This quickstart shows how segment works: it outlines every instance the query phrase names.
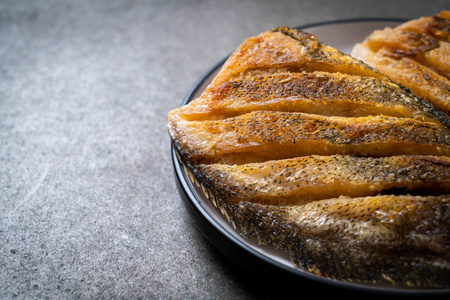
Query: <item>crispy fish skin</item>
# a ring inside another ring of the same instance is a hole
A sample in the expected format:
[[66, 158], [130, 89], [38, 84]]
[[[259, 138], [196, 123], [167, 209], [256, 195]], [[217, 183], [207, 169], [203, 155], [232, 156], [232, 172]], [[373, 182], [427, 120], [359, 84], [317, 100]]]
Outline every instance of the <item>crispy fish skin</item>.
[[313, 113], [322, 115], [355, 117], [373, 115], [382, 115], [398, 117], [408, 117], [421, 120], [442, 122], [442, 120], [432, 107], [406, 90], [389, 80], [382, 80], [371, 77], [365, 77], [336, 73], [316, 71], [311, 73], [280, 73], [259, 75], [244, 77], [238, 80], [226, 82], [216, 86], [209, 86], [199, 98], [195, 99], [187, 105], [180, 108], [182, 117], [187, 120], [210, 120], [227, 118], [257, 110], [265, 110]]
[[368, 76], [382, 79], [386, 77], [376, 70], [329, 46], [318, 41], [317, 37], [299, 30], [295, 30], [287, 27], [277, 27], [272, 30], [262, 33], [254, 37], [249, 38], [243, 43], [238, 48], [227, 60], [224, 64], [220, 72], [214, 79], [211, 84], [215, 86], [228, 81], [233, 80], [242, 76], [249, 72], [277, 72], [281, 69], [299, 72], [304, 71], [309, 71], [318, 69], [329, 72], [338, 72], [353, 75]]
[[374, 31], [364, 43], [372, 52], [377, 52], [383, 49], [383, 55], [397, 59], [401, 59], [404, 57], [410, 57], [426, 67], [431, 69], [440, 75], [448, 79], [450, 76], [450, 42], [439, 41], [428, 35], [420, 33], [400, 30], [399, 29], [385, 28], [386, 29]]
[[441, 11], [440, 13], [435, 15], [429, 16], [420, 17], [420, 18], [408, 21], [396, 27], [398, 30], [414, 32], [418, 32], [429, 35], [440, 41], [450, 42], [450, 33], [449, 29], [450, 23], [450, 11]]
[[375, 66], [382, 72], [389, 75], [392, 80], [402, 85], [407, 87], [415, 94], [431, 103], [436, 107], [447, 114], [450, 114], [450, 108], [449, 97], [450, 85], [447, 79], [412, 59], [408, 57], [404, 57], [400, 59], [395, 59], [385, 55], [373, 51], [361, 44], [356, 44], [352, 51], [352, 55], [371, 65]]
[[404, 154], [435, 155], [450, 155], [450, 137], [449, 130], [435, 123], [421, 122], [416, 120], [404, 118], [391, 118], [382, 116], [353, 118], [320, 116], [311, 114], [278, 112], [272, 111], [256, 111], [233, 118], [214, 121], [184, 121], [179, 115], [179, 111], [169, 114], [170, 124], [169, 129], [174, 140], [174, 144], [183, 158], [191, 164], [222, 162], [227, 163], [241, 163], [290, 158], [314, 154], [320, 155], [351, 154], [358, 156], [384, 156]]
[[256, 236], [260, 243], [273, 245], [279, 249], [289, 252], [293, 261], [303, 268], [323, 276], [353, 281], [379, 281], [387, 279], [395, 284], [402, 283], [413, 286], [447, 287], [450, 281], [450, 195], [435, 196], [381, 195], [371, 197], [351, 198], [343, 197], [318, 201], [300, 206], [270, 206], [247, 202], [241, 202], [234, 205], [230, 213], [233, 222], [239, 232], [244, 236]]
[[342, 195], [354, 197], [371, 196], [396, 190], [404, 190], [408, 193], [435, 193], [450, 194], [450, 157], [422, 156], [413, 155], [384, 157], [379, 158], [336, 155], [329, 156], [309, 156], [290, 159], [240, 165], [209, 164], [196, 166], [197, 177], [201, 184], [210, 191], [214, 191], [216, 197], [225, 206], [244, 201], [270, 205], [302, 205], [313, 201], [338, 197]]
[[370, 49], [361, 44], [357, 44], [353, 49], [352, 55], [363, 60], [367, 63], [377, 67], [382, 72], [389, 75], [392, 80], [400, 84], [409, 88], [413, 93], [426, 100], [430, 101], [435, 107], [448, 114], [450, 113], [449, 93], [450, 89], [449, 81], [444, 77], [408, 57], [396, 59], [386, 56], [381, 53], [372, 52]]
[[386, 28], [382, 30], [377, 30], [372, 33], [363, 41], [354, 46], [351, 55], [356, 58], [361, 60], [380, 71], [394, 81], [410, 89], [413, 93], [430, 102], [436, 107], [446, 113], [450, 115], [450, 11], [444, 11], [439, 14], [410, 21], [393, 28]]

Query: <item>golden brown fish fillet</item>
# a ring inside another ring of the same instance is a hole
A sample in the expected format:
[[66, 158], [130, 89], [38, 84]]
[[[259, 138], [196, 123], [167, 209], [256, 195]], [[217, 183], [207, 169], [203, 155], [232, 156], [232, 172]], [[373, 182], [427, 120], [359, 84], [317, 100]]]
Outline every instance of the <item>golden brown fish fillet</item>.
[[416, 19], [408, 21], [396, 27], [398, 28], [396, 29], [413, 32], [418, 32], [429, 35], [440, 41], [450, 42], [450, 36], [449, 25], [448, 20], [450, 20], [450, 10], [443, 10], [438, 14], [430, 16], [426, 16]]
[[[383, 278], [402, 284], [450, 287], [449, 274], [450, 259], [449, 255], [448, 196], [450, 192], [450, 117], [440, 110], [373, 68], [320, 42], [314, 35], [281, 26], [247, 39], [228, 59], [216, 77], [199, 97], [183, 107], [172, 110], [168, 115], [168, 127], [174, 148], [189, 178], [201, 187], [205, 194], [244, 236], [256, 235], [260, 241], [289, 252], [294, 262], [321, 275], [343, 280], [376, 282]], [[427, 49], [427, 54], [419, 56], [429, 64], [442, 61], [439, 51], [428, 50], [433, 43], [417, 44], [402, 36], [410, 44], [403, 52], [414, 53]], [[425, 31], [442, 38], [446, 29], [435, 22]], [[420, 22], [409, 26], [424, 28]], [[442, 76], [427, 68], [435, 76]]]
[[380, 116], [358, 117], [360, 118], [332, 117], [299, 113], [291, 113], [272, 111], [256, 111], [233, 118], [213, 121], [184, 121], [176, 111], [169, 115], [169, 128], [171, 135], [174, 139], [175, 146], [186, 161], [192, 165], [218, 162], [231, 164], [289, 158], [315, 154], [321, 155], [344, 154], [351, 154], [359, 156], [383, 156], [409, 154], [450, 155], [450, 131], [445, 127], [435, 123], [422, 122], [406, 118], [393, 118]]
[[244, 201], [275, 205], [299, 205], [318, 200], [338, 197], [342, 195], [354, 197], [369, 196], [374, 196], [380, 193], [404, 192], [408, 193], [443, 194], [450, 194], [450, 157], [420, 156], [413, 155], [384, 157], [380, 158], [347, 156], [340, 155], [320, 156], [315, 155], [290, 159], [240, 165], [209, 164], [196, 166], [196, 172], [198, 180], [220, 202], [219, 206], [224, 206]]
[[368, 47], [371, 51], [376, 52], [383, 50], [383, 55], [390, 58], [399, 59], [406, 57], [412, 58], [419, 63], [441, 75], [448, 79], [450, 75], [450, 42], [440, 41], [426, 34], [399, 30], [400, 29], [384, 28], [386, 29], [374, 31], [364, 43], [364, 46]]
[[376, 78], [317, 71], [309, 73], [279, 73], [249, 76], [233, 81], [229, 81], [217, 86], [212, 85], [199, 97], [180, 109], [182, 117], [187, 120], [210, 120], [227, 118], [257, 110], [262, 110], [311, 113], [332, 116], [342, 116], [355, 117], [373, 115], [382, 115], [398, 117], [408, 117], [422, 120], [440, 122], [439, 118], [435, 111], [428, 104], [389, 80], [381, 80]]
[[230, 214], [237, 229], [243, 236], [256, 236], [262, 244], [273, 245], [282, 250], [289, 252], [294, 263], [319, 275], [346, 280], [377, 281], [388, 280], [398, 285], [404, 284], [415, 286], [448, 287], [450, 280], [450, 195], [434, 196], [384, 195], [379, 196], [356, 198], [343, 197], [317, 201], [301, 206], [270, 206], [247, 202], [242, 202], [234, 205]]
[[361, 60], [385, 74], [394, 81], [410, 89], [413, 93], [430, 102], [438, 108], [448, 114], [450, 114], [450, 11], [444, 11], [437, 15], [418, 19], [407, 22], [394, 28], [387, 28], [375, 31], [363, 41], [355, 45], [351, 54], [356, 58]]
[[304, 71], [309, 72], [315, 70], [320, 70], [328, 72], [339, 72], [345, 74], [373, 77], [383, 79], [385, 76], [357, 60], [325, 44], [318, 41], [317, 37], [301, 31], [285, 27], [279, 27], [274, 29], [260, 34], [254, 37], [249, 38], [227, 59], [220, 72], [213, 81], [212, 85], [216, 86], [220, 84], [249, 74], [270, 73], [284, 71], [300, 72]]

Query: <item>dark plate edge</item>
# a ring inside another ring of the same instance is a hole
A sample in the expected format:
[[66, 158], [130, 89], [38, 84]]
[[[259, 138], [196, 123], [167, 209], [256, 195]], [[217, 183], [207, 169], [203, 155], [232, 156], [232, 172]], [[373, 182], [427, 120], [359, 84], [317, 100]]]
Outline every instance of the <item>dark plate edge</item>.
[[294, 28], [301, 29], [305, 29], [313, 27], [317, 27], [322, 26], [336, 24], [344, 23], [365, 22], [405, 22], [411, 19], [401, 18], [353, 18], [351, 19], [343, 19], [319, 22], [315, 23], [310, 23], [296, 27]]

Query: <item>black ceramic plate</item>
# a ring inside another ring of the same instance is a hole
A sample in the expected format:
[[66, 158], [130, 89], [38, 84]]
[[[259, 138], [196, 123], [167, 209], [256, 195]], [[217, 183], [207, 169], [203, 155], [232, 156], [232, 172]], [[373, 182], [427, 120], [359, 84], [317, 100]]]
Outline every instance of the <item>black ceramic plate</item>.
[[[450, 290], [425, 288], [421, 289], [398, 285], [394, 286], [389, 283], [363, 283], [347, 282], [321, 277], [302, 269], [295, 267], [291, 262], [288, 255], [269, 246], [261, 246], [254, 238], [246, 239], [242, 238], [228, 221], [214, 205], [177, 156], [176, 152], [172, 147], [172, 156], [176, 180], [180, 195], [193, 219], [207, 238], [223, 253], [238, 264], [249, 270], [269, 274], [273, 278], [282, 278], [292, 280], [303, 280], [315, 284], [332, 286], [334, 288], [345, 288], [360, 292], [370, 292], [403, 295], [440, 295], [450, 293]], [[350, 53], [354, 44], [361, 41], [374, 30], [383, 28], [387, 26], [395, 26], [405, 20], [367, 20], [352, 20], [322, 23], [298, 27], [301, 29], [317, 36], [319, 40], [328, 44], [345, 53]], [[181, 105], [185, 105], [198, 96], [214, 78], [227, 58], [224, 58], [199, 80], [188, 93]]]

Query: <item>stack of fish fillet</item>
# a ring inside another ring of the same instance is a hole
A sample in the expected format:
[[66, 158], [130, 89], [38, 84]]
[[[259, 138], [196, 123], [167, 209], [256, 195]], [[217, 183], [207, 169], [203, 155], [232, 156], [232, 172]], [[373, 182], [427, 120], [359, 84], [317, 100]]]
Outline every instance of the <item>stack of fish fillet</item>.
[[175, 149], [182, 163], [204, 190], [206, 194], [243, 237], [256, 236], [259, 242], [289, 253], [293, 263], [298, 267], [326, 277], [351, 281], [388, 282], [413, 286], [450, 287], [450, 117], [442, 111], [375, 69], [321, 42], [312, 34], [286, 27], [279, 27], [247, 39], [227, 60], [218, 74], [200, 96], [184, 106], [172, 110], [168, 115], [168, 129]]

